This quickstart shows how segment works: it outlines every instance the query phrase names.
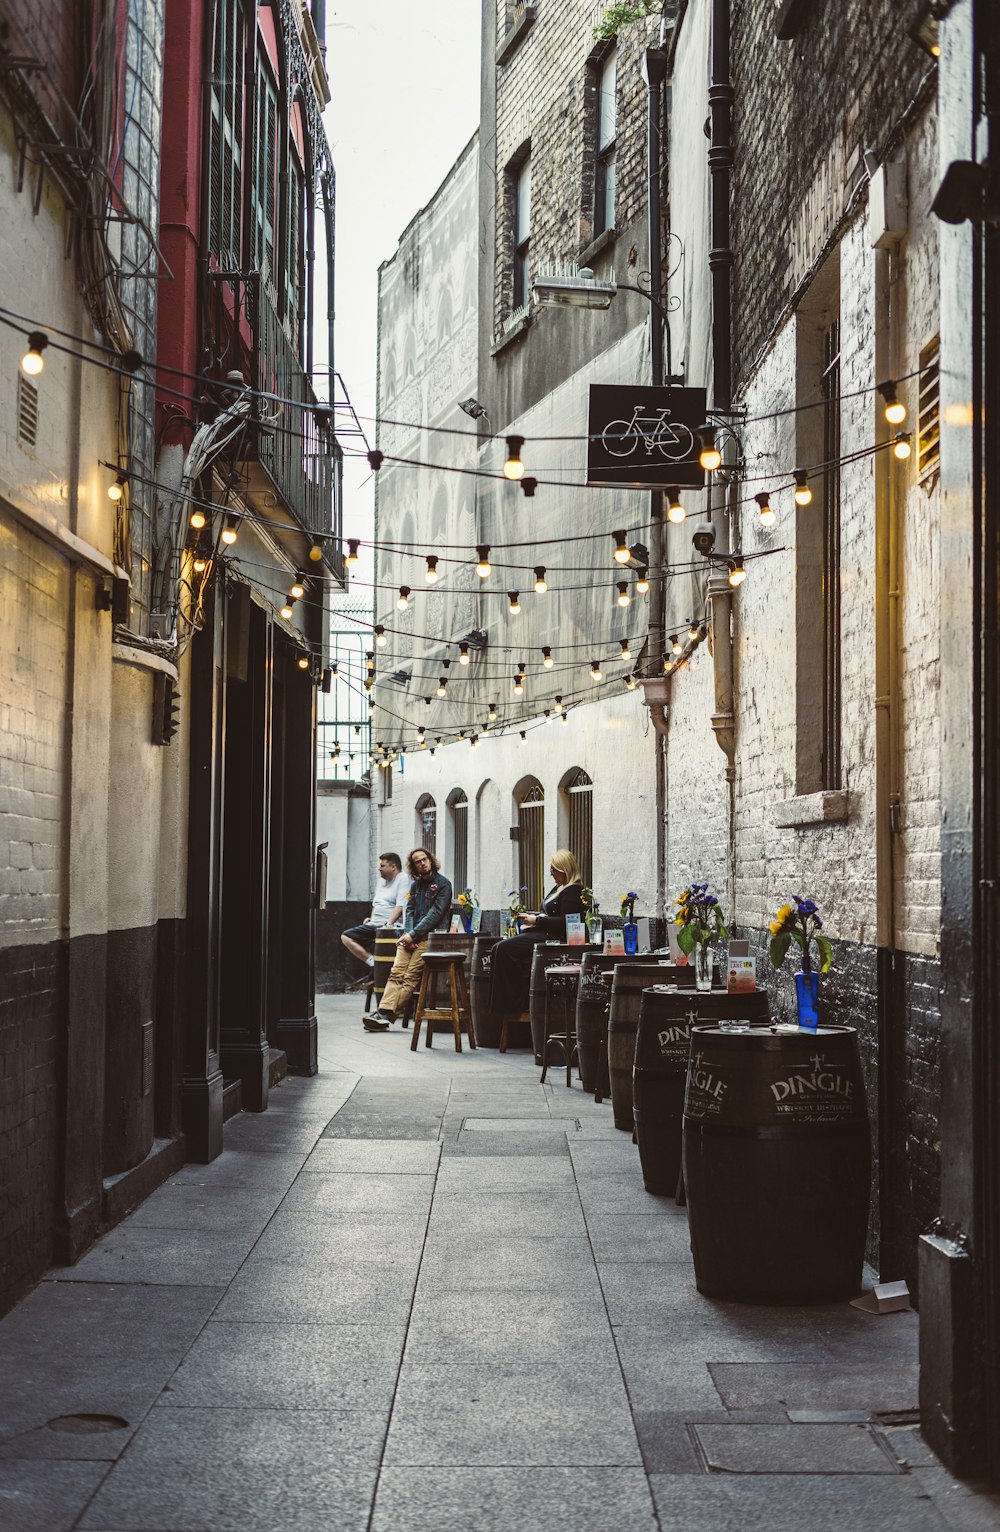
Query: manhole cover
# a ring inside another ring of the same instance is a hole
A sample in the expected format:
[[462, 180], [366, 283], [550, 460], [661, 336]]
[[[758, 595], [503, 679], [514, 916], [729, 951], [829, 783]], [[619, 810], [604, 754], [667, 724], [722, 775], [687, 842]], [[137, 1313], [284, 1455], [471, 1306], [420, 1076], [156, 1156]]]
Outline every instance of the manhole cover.
[[53, 1418], [47, 1424], [49, 1429], [66, 1434], [90, 1434], [116, 1431], [128, 1428], [128, 1421], [118, 1416], [100, 1414], [76, 1413]]

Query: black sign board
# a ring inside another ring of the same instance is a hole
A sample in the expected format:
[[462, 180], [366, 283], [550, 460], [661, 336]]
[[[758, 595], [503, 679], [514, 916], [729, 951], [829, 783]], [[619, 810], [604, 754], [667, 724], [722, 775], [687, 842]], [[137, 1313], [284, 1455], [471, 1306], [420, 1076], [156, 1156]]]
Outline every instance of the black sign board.
[[639, 488], [703, 487], [705, 474], [698, 461], [700, 446], [697, 429], [704, 424], [707, 405], [706, 390], [692, 388], [609, 385], [591, 385], [589, 403], [587, 483], [591, 485], [628, 486]]

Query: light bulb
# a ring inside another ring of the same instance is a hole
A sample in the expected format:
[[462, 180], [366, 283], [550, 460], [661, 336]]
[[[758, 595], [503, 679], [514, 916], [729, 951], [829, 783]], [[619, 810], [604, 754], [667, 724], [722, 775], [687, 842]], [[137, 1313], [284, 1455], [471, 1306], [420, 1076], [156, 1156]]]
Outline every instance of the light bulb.
[[366, 652], [366, 670], [370, 673], [374, 673], [375, 667], [374, 656], [372, 652]]
[[497, 721], [498, 713], [496, 703], [492, 703], [489, 705], [488, 716], [488, 720], [491, 724]]
[[633, 658], [628, 639], [620, 639], [620, 644], [621, 650], [620, 659], [627, 662]]
[[309, 549], [308, 556], [311, 561], [316, 562], [320, 562], [323, 557], [323, 549], [321, 543], [314, 540]]
[[722, 455], [716, 444], [714, 427], [705, 424], [698, 432], [701, 442], [699, 457], [700, 466], [706, 471], [714, 471], [720, 467], [722, 460]]
[[669, 641], [671, 652], [676, 655], [680, 654], [682, 651], [682, 645], [678, 636], [675, 634], [670, 636]]
[[470, 663], [469, 644], [464, 641], [459, 643], [459, 654], [458, 663], [463, 666], [468, 666]]
[[545, 576], [546, 572], [544, 566], [536, 566], [534, 570], [535, 577], [534, 586], [534, 591], [540, 594], [545, 593], [548, 588]]
[[303, 583], [304, 576], [299, 574], [290, 588], [289, 595], [294, 599], [301, 599], [305, 594], [305, 587]]
[[294, 610], [290, 604], [286, 603], [281, 609], [280, 615], [285, 621], [291, 619]]
[[434, 556], [428, 556], [426, 559], [426, 566], [425, 577], [426, 583], [431, 584], [435, 583], [438, 578], [438, 572], [437, 567], [438, 559]]
[[478, 745], [478, 736], [474, 734], [470, 737], [470, 749], [476, 749]]
[[893, 450], [895, 457], [899, 460], [903, 461], [909, 458], [912, 450], [910, 441], [909, 434], [904, 432], [900, 432], [895, 436]]
[[877, 385], [878, 392], [882, 395], [884, 403], [884, 417], [887, 423], [900, 426], [907, 416], [907, 409], [905, 404], [898, 398], [895, 381], [886, 381]]
[[513, 692], [515, 696], [522, 696], [524, 689], [524, 677], [519, 673], [515, 675], [513, 682]]
[[398, 610], [402, 612], [406, 611], [409, 606], [410, 587], [404, 585], [399, 587], [399, 593], [396, 605]]
[[805, 506], [811, 503], [813, 496], [808, 483], [808, 476], [806, 470], [797, 468], [794, 472], [795, 485], [794, 498], [796, 503], [800, 506]]
[[[200, 530], [204, 528], [206, 524], [206, 517], [203, 511], [199, 509], [195, 509], [191, 514], [189, 521], [190, 526], [196, 530]], [[109, 495], [112, 493], [109, 488]]]
[[550, 669], [555, 665], [550, 646], [543, 646], [541, 651], [543, 656], [542, 661], [543, 668]]
[[519, 597], [519, 592], [515, 591], [508, 591], [509, 605], [509, 611], [511, 615], [519, 615], [521, 608]]
[[603, 678], [603, 674], [599, 663], [596, 659], [591, 662], [590, 672], [592, 681], [596, 683], [600, 682]]
[[207, 561], [205, 557], [202, 553], [197, 553], [194, 558], [193, 563], [193, 568], [196, 573], [203, 573], [207, 567]]
[[301, 670], [308, 670], [310, 662], [308, 658], [304, 655], [299, 657], [297, 662], [298, 666]]
[[741, 558], [736, 558], [731, 563], [728, 578], [728, 583], [735, 588], [740, 586], [746, 580], [746, 572]]
[[35, 330], [29, 333], [27, 340], [27, 347], [21, 359], [21, 369], [27, 376], [37, 376], [43, 371], [45, 364], [43, 353], [49, 343], [48, 338], [43, 332]]
[[388, 641], [385, 628], [380, 624], [374, 628], [374, 639], [376, 647], [383, 649], [387, 646]]
[[568, 725], [568, 714], [565, 710], [560, 714], [561, 721], [564, 725]]
[[221, 540], [228, 545], [236, 544], [238, 534], [236, 517], [231, 514], [226, 517], [225, 524], [221, 533]]
[[682, 523], [686, 517], [686, 511], [680, 500], [679, 488], [672, 487], [667, 491], [668, 501], [668, 519], [671, 523], [678, 524]]
[[545, 709], [543, 715], [543, 723], [549, 723], [552, 717], [552, 713], [551, 709]]
[[648, 592], [650, 587], [649, 585], [648, 572], [644, 567], [637, 572], [635, 584], [635, 589], [638, 594], [644, 594]]
[[513, 435], [506, 438], [507, 450], [507, 457], [503, 469], [504, 476], [509, 480], [514, 481], [520, 480], [524, 474], [524, 465], [521, 459], [521, 453], [524, 443], [524, 436]]
[[482, 579], [487, 578], [491, 572], [491, 565], [489, 559], [490, 548], [489, 545], [477, 545], [477, 549], [478, 561], [476, 565], [476, 573]]
[[564, 706], [562, 696], [557, 694], [554, 698], [554, 711], [558, 714], [562, 714]]
[[520, 741], [522, 745], [526, 745], [527, 741], [526, 735], [526, 731], [522, 730], [523, 731], [519, 731], [519, 735]]
[[759, 507], [759, 522], [761, 526], [766, 527], [773, 525], [776, 518], [775, 512], [770, 504], [768, 492], [764, 491], [753, 496]]
[[689, 640], [693, 642], [699, 639], [700, 635], [700, 626], [692, 618], [687, 631]]
[[632, 674], [630, 673], [624, 677], [624, 684], [627, 691], [634, 691], [636, 683]]
[[617, 544], [616, 545], [613, 556], [615, 562], [619, 564], [627, 564], [631, 556], [630, 551], [627, 544], [624, 530], [611, 532]]
[[447, 678], [441, 676], [436, 692], [437, 698], [443, 698], [446, 696]]
[[360, 539], [356, 539], [348, 538], [348, 551], [344, 558], [345, 566], [352, 566], [358, 562], [358, 552]]
[[[108, 498], [114, 502], [118, 502], [123, 498], [125, 482], [124, 474], [119, 473], [116, 478], [108, 487]], [[204, 526], [205, 522], [204, 515], [197, 524], [192, 516], [191, 525], [197, 529]]]
[[626, 582], [617, 582], [618, 597], [616, 598], [617, 604], [621, 609], [630, 606], [631, 598]]

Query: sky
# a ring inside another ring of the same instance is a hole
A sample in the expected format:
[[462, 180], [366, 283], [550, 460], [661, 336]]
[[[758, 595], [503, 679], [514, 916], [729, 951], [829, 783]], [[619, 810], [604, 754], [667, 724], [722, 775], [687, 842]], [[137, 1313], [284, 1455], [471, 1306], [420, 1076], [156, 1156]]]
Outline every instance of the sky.
[[[361, 417], [375, 415], [378, 265], [394, 253], [400, 234], [435, 192], [477, 126], [479, 111], [480, 0], [328, 0], [326, 42], [332, 100], [324, 116], [337, 177], [335, 364]], [[373, 496], [367, 465], [345, 464], [344, 534], [370, 535]], [[374, 423], [363, 421], [371, 443], [375, 441]], [[365, 579], [364, 563], [356, 571]]]

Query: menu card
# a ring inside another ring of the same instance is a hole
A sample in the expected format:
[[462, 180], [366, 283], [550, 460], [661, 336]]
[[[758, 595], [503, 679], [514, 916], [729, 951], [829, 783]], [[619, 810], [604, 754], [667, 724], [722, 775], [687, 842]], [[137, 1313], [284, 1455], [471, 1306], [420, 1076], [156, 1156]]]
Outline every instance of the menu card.
[[586, 934], [582, 917], [575, 915], [566, 915], [566, 940], [568, 945], [586, 945]]
[[603, 952], [607, 955], [624, 955], [624, 933], [622, 929], [618, 928], [605, 930]]

